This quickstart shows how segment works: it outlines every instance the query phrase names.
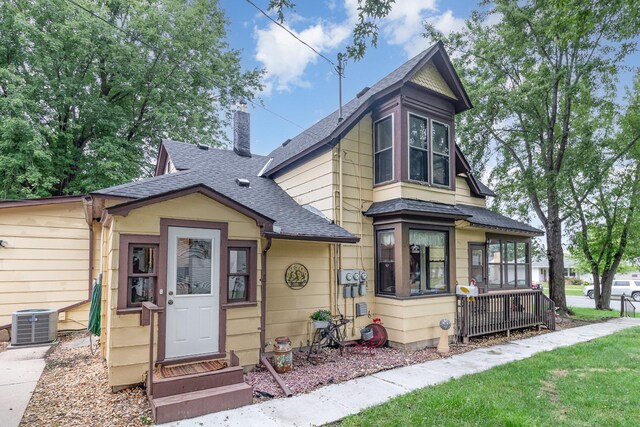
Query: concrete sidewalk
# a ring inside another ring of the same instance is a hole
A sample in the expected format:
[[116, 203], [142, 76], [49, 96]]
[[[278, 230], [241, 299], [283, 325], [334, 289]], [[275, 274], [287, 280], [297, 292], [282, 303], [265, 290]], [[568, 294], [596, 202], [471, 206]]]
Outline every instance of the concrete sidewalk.
[[45, 366], [44, 357], [50, 346], [9, 349], [0, 354], [0, 425], [8, 427], [15, 427], [19, 425], [34, 390]]
[[326, 386], [312, 392], [285, 399], [276, 399], [261, 403], [168, 424], [172, 426], [234, 426], [243, 427], [300, 426], [321, 425], [339, 420], [349, 415], [355, 414], [366, 408], [383, 403], [394, 397], [405, 394], [417, 389], [442, 383], [455, 378], [484, 371], [500, 365], [530, 357], [537, 353], [588, 341], [609, 335], [627, 328], [640, 325], [640, 319], [622, 318], [560, 331], [511, 342], [505, 344], [482, 348], [447, 358], [390, 370], [338, 384]]

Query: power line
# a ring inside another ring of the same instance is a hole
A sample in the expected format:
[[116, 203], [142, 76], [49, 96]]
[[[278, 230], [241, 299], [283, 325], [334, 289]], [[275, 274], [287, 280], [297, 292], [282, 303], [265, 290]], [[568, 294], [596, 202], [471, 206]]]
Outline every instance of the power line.
[[250, 0], [245, 0], [250, 4], [262, 14], [266, 17], [272, 22], [284, 30], [288, 33], [298, 41], [306, 46], [313, 51], [317, 55], [325, 60], [334, 67], [334, 69], [339, 73], [343, 72], [339, 68], [334, 62], [324, 55], [319, 52], [314, 48], [299, 37], [290, 30], [267, 14], [267, 13]]

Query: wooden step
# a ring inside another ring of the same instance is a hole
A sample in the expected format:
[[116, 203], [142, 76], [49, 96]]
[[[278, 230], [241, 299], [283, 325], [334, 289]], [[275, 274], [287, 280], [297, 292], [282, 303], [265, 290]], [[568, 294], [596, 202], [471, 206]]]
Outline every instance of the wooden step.
[[215, 371], [183, 375], [175, 377], [161, 378], [154, 376], [153, 381], [153, 397], [158, 398], [208, 389], [242, 383], [244, 382], [244, 377], [243, 368], [239, 366], [229, 367]]
[[150, 400], [154, 421], [159, 424], [191, 418], [207, 414], [235, 408], [251, 404], [253, 400], [253, 390], [251, 386], [245, 383], [224, 386], [215, 388], [196, 391], [159, 398], [151, 397]]

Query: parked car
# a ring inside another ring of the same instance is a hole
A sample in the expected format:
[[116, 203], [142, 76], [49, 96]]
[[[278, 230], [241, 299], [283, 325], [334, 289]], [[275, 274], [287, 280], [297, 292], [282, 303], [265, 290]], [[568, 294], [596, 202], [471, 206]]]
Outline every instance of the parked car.
[[539, 290], [543, 291], [544, 289], [542, 283], [536, 283], [532, 282], [531, 285], [531, 289], [535, 290]]
[[[631, 297], [635, 301], [640, 302], [640, 281], [628, 280], [613, 280], [612, 287], [611, 296], [619, 296], [623, 295]], [[594, 292], [594, 285], [589, 285], [583, 287], [583, 294], [589, 298], [593, 299], [595, 295]]]

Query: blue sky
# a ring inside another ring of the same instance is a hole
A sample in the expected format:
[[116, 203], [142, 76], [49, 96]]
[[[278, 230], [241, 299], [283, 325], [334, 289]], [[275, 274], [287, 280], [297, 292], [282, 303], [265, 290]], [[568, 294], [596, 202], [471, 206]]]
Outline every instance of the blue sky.
[[[258, 95], [265, 107], [278, 115], [249, 105], [251, 114], [252, 152], [259, 154], [267, 154], [283, 142], [338, 108], [338, 78], [329, 64], [280, 28], [271, 23], [245, 0], [219, 0], [229, 20], [228, 37], [230, 47], [241, 50], [242, 64], [245, 68], [266, 68], [265, 91]], [[445, 33], [461, 29], [470, 13], [476, 6], [476, 2], [460, 0], [398, 0], [389, 16], [382, 21], [377, 49], [369, 48], [364, 58], [358, 62], [348, 62], [343, 83], [343, 102], [347, 101], [365, 86], [370, 86], [407, 60], [430, 45], [430, 41], [421, 36], [424, 21], [428, 20]], [[352, 40], [350, 32], [356, 19], [357, 0], [297, 0], [295, 12], [288, 12], [286, 25], [314, 48], [335, 62], [336, 55]], [[636, 53], [627, 59], [627, 65], [637, 68], [640, 63], [640, 54]], [[632, 72], [626, 71], [619, 82], [621, 87], [630, 84]], [[253, 0], [263, 11], [267, 6], [268, 0]]]

